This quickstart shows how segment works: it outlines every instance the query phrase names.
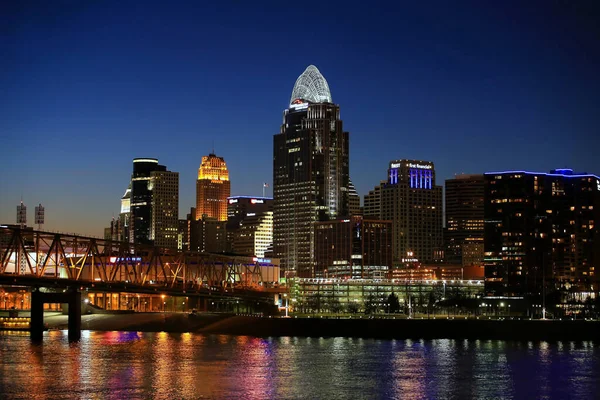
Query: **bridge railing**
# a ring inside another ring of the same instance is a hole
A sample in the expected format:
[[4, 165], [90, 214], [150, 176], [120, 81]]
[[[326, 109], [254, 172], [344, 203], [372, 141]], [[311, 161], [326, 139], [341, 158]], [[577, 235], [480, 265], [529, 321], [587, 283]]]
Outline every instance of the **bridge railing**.
[[90, 282], [111, 282], [128, 283], [144, 286], [160, 285], [175, 289], [211, 287], [222, 288], [243, 288], [249, 290], [264, 291], [275, 285], [279, 278], [279, 265], [264, 265], [248, 257], [192, 252], [183, 252], [175, 250], [81, 236], [9, 227], [1, 227], [0, 232], [0, 275], [9, 275], [17, 277], [29, 277], [63, 279]]

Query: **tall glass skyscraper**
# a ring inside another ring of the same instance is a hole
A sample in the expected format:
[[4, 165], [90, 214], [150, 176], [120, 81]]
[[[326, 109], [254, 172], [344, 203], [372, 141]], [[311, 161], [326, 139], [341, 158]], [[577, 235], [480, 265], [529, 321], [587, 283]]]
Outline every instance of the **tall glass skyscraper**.
[[273, 190], [274, 196], [274, 239], [273, 248], [275, 256], [281, 259], [281, 267], [287, 276], [314, 277], [314, 222], [349, 216], [348, 194], [349, 182], [349, 134], [343, 130], [339, 106], [332, 103], [331, 95], [327, 81], [315, 66], [310, 65], [299, 77], [294, 86], [289, 106], [283, 113], [283, 123], [279, 133], [274, 136]]

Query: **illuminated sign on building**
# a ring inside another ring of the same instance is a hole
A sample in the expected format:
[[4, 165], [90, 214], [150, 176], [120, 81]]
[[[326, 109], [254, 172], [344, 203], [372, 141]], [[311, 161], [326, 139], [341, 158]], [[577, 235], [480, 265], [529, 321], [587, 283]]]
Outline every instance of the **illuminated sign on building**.
[[417, 164], [410, 163], [408, 164], [409, 168], [426, 169], [432, 169], [432, 165], [429, 165]]
[[110, 263], [113, 263], [125, 261], [138, 262], [142, 260], [141, 257], [132, 257], [128, 258], [118, 257], [110, 257], [109, 259]]
[[398, 168], [402, 165], [399, 163], [392, 163], [390, 166], [390, 168]]
[[303, 102], [302, 100], [298, 99], [294, 101], [292, 105], [290, 105], [290, 108], [296, 110], [300, 110], [307, 109], [309, 105], [307, 102]]
[[420, 168], [410, 168], [409, 171], [410, 187], [414, 189], [432, 189], [433, 183], [433, 171]]
[[229, 204], [233, 204], [238, 202], [238, 199], [229, 199]]
[[260, 199], [252, 199], [249, 201], [253, 204], [260, 204], [264, 203], [264, 200]]
[[253, 260], [254, 262], [263, 263], [271, 263], [271, 259], [262, 258], [254, 257]]
[[597, 190], [600, 191], [600, 180], [597, 180]]

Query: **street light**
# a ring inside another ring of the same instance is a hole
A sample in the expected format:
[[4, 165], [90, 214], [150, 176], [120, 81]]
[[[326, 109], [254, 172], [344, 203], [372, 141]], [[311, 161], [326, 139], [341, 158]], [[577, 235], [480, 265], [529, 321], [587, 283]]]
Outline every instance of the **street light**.
[[287, 293], [285, 293], [284, 296], [286, 301], [285, 310], [285, 317], [288, 317], [288, 302]]

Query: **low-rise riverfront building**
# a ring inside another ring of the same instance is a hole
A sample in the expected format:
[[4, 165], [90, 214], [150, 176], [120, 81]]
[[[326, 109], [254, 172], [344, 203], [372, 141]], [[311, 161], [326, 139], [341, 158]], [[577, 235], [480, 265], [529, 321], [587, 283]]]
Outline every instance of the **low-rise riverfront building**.
[[475, 299], [483, 296], [483, 280], [470, 281], [466, 280], [403, 280], [381, 279], [337, 279], [315, 278], [297, 278], [292, 280], [290, 286], [291, 306], [297, 312], [360, 312], [368, 308], [384, 311], [390, 295], [395, 294], [399, 301], [401, 308], [414, 307], [434, 308], [439, 302], [449, 299], [459, 298], [466, 299]]

